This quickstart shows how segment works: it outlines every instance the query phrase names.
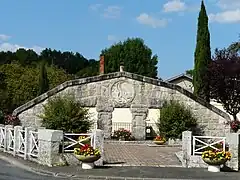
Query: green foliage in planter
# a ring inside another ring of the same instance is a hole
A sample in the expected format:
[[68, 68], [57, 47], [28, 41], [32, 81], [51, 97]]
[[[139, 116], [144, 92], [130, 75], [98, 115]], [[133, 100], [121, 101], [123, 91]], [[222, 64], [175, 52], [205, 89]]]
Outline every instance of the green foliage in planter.
[[58, 96], [48, 101], [48, 102], [45, 106], [44, 104], [44, 109], [43, 114], [39, 116], [42, 120], [42, 126], [43, 126], [49, 129], [63, 130], [65, 132], [80, 133], [84, 133], [88, 131], [92, 125], [92, 121], [90, 120], [90, 116], [89, 111], [87, 108], [83, 108], [80, 103], [80, 102], [76, 101], [73, 96], [67, 95], [64, 96]]
[[193, 115], [190, 109], [184, 106], [183, 104], [176, 101], [170, 100], [172, 101], [166, 102], [164, 103], [162, 108], [160, 110], [160, 118], [157, 124], [160, 134], [164, 135], [167, 139], [169, 138], [176, 139], [181, 138], [182, 134], [182, 132], [188, 130], [193, 131], [196, 129], [197, 125], [197, 120]]

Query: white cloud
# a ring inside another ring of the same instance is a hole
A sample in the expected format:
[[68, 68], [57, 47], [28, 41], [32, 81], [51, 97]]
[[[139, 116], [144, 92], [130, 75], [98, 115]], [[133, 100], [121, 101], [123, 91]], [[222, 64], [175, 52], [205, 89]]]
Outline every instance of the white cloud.
[[88, 7], [92, 10], [95, 11], [99, 10], [99, 8], [103, 5], [101, 4], [93, 4]]
[[109, 40], [107, 41], [117, 41], [117, 37], [113, 35], [108, 35], [107, 39]]
[[6, 41], [12, 37], [9, 36], [4, 34], [0, 34], [0, 41]]
[[167, 19], [161, 19], [153, 17], [146, 13], [143, 13], [141, 14], [136, 18], [139, 23], [141, 24], [150, 26], [154, 28], [161, 27], [165, 27], [167, 25], [168, 21]]
[[210, 22], [226, 23], [240, 23], [240, 9], [235, 9], [237, 10], [229, 10], [219, 13], [213, 14], [209, 14], [209, 18]]
[[35, 51], [36, 53], [40, 54], [40, 52], [45, 48], [43, 48], [39, 46], [34, 46], [30, 48], [29, 48], [15, 44], [7, 43], [4, 43], [0, 44], [0, 51], [10, 51], [14, 52], [20, 48], [29, 49], [31, 49]]
[[231, 10], [235, 9], [235, 10], [239, 8], [240, 8], [240, 0], [218, 0], [217, 5], [221, 8], [225, 10], [229, 9], [227, 10], [233, 9]]
[[185, 11], [187, 8], [186, 4], [180, 0], [173, 0], [169, 1], [163, 5], [163, 11], [166, 12], [174, 12]]
[[120, 17], [122, 8], [118, 6], [108, 6], [108, 7], [104, 9], [103, 17], [104, 16], [106, 18], [116, 18]]

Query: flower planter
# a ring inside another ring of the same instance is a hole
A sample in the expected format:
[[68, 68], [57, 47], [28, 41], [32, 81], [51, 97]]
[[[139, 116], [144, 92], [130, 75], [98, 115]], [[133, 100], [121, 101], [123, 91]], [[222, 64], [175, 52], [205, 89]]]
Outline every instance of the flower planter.
[[207, 165], [208, 163], [208, 171], [211, 172], [220, 172], [220, 165], [225, 164], [227, 160], [228, 159], [216, 160], [211, 160], [207, 158], [203, 158], [203, 160]]
[[75, 156], [78, 160], [82, 162], [82, 169], [93, 169], [94, 167], [94, 162], [100, 159], [102, 157], [100, 156], [90, 156], [76, 155], [75, 153]]
[[152, 141], [156, 144], [158, 145], [162, 145], [166, 142], [164, 141]]

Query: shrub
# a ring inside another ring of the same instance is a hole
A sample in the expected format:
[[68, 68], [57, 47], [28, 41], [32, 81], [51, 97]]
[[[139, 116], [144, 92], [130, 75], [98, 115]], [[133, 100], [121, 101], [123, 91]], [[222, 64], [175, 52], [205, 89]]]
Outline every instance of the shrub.
[[166, 102], [164, 103], [162, 108], [160, 110], [160, 118], [158, 123], [157, 124], [160, 134], [164, 135], [166, 138], [170, 138], [174, 139], [181, 138], [182, 134], [182, 132], [188, 130], [193, 131], [196, 129], [197, 125], [197, 121], [195, 117], [193, 115], [190, 109], [187, 108], [182, 104], [176, 101], [170, 100], [172, 101]]
[[18, 117], [16, 116], [14, 116], [10, 114], [11, 115], [6, 115], [4, 118], [4, 124], [7, 125], [11, 125], [15, 126], [20, 125], [20, 121]]
[[134, 140], [134, 138], [129, 130], [127, 130], [123, 128], [119, 128], [118, 130], [115, 130], [112, 136], [113, 139], [123, 139], [127, 141], [132, 140]]
[[62, 130], [65, 132], [80, 133], [85, 133], [89, 130], [92, 125], [92, 120], [91, 122], [90, 117], [88, 109], [81, 106], [80, 102], [76, 101], [73, 96], [66, 95], [64, 96], [58, 96], [48, 101], [48, 102], [44, 107], [43, 114], [39, 116], [42, 120], [42, 126], [43, 126], [50, 129]]

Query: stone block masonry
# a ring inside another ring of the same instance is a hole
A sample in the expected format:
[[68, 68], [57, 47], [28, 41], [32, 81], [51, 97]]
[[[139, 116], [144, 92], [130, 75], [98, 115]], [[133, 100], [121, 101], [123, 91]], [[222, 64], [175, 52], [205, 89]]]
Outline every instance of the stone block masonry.
[[148, 111], [150, 108], [156, 109], [161, 108], [164, 101], [167, 100], [176, 100], [181, 102], [188, 107], [190, 107], [196, 117], [201, 128], [202, 128], [205, 135], [216, 136], [225, 136], [230, 130], [226, 122], [230, 120], [229, 116], [225, 113], [194, 95], [190, 92], [184, 89], [179, 86], [155, 79], [142, 76], [126, 72], [115, 72], [117, 73], [103, 74], [98, 76], [68, 81], [62, 84], [40, 96], [34, 99], [14, 110], [13, 114], [18, 116], [23, 126], [29, 126], [38, 128], [41, 124], [41, 119], [37, 116], [43, 112], [43, 105], [47, 103], [49, 98], [52, 98], [58, 95], [67, 94], [69, 93], [75, 95], [76, 99], [80, 101], [84, 107], [92, 107], [96, 108], [98, 115], [98, 128], [104, 130], [104, 138], [110, 138], [112, 131], [112, 113], [115, 108], [126, 108], [132, 112], [132, 133], [139, 141], [145, 137], [145, 124]]

